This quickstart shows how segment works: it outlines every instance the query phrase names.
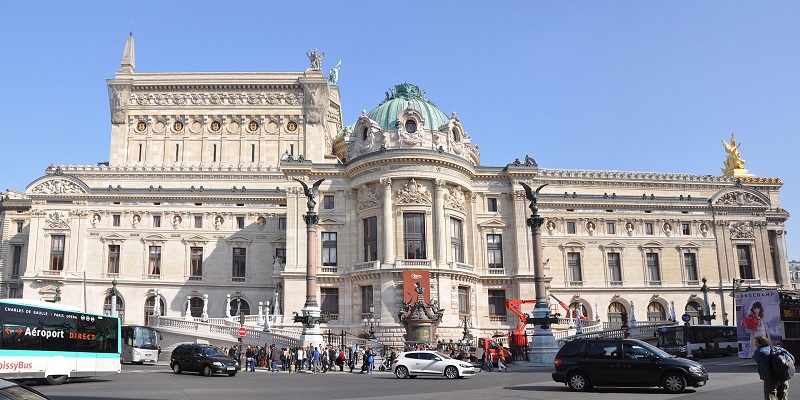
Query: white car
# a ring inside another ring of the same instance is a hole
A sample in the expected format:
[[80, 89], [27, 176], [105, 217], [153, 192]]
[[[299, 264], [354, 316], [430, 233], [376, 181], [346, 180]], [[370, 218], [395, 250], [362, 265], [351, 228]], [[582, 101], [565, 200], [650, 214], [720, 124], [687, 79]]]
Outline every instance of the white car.
[[411, 351], [400, 353], [392, 364], [392, 371], [397, 378], [415, 378], [419, 375], [435, 375], [444, 376], [449, 379], [473, 376], [475, 372], [473, 365], [466, 361], [453, 359], [441, 353], [430, 351]]

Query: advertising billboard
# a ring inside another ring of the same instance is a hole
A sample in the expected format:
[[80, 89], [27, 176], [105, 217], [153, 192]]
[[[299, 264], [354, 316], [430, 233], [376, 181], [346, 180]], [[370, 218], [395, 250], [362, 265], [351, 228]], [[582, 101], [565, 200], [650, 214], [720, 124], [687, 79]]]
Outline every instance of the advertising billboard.
[[736, 292], [734, 296], [736, 313], [738, 349], [740, 358], [751, 358], [756, 349], [755, 340], [756, 336], [766, 336], [775, 344], [780, 344], [782, 340], [782, 334], [780, 308], [780, 297], [777, 290], [761, 290], [757, 291]]
[[417, 294], [415, 291], [415, 283], [419, 282], [423, 289], [424, 301], [430, 305], [430, 271], [411, 270], [407, 270], [403, 272], [403, 289], [404, 293], [403, 297], [405, 303], [415, 303], [417, 300]]

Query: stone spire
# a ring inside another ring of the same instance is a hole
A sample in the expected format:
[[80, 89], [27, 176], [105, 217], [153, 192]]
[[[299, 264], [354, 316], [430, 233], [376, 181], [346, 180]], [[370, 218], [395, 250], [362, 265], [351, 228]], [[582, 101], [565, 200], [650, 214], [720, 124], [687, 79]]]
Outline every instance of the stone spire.
[[133, 73], [135, 69], [135, 60], [134, 41], [131, 34], [127, 39], [124, 49], [120, 68], [116, 73]]

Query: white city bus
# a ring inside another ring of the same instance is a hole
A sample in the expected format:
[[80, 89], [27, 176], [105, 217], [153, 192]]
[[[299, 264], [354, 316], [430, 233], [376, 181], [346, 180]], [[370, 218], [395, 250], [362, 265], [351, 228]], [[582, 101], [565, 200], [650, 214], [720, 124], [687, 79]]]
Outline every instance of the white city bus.
[[2, 299], [0, 306], [0, 378], [15, 379], [38, 379], [45, 380], [51, 384], [60, 384], [71, 378], [90, 377], [116, 374], [120, 372], [120, 327], [119, 318], [82, 312], [79, 308], [60, 304], [20, 299]]
[[141, 364], [145, 362], [157, 363], [159, 354], [159, 345], [160, 333], [153, 328], [144, 326], [126, 325], [121, 329], [122, 343], [121, 359], [123, 362]]
[[696, 325], [685, 326], [678, 325], [658, 328], [658, 347], [664, 350], [668, 353], [682, 357], [686, 357], [690, 354], [699, 358], [703, 358], [710, 355], [719, 355], [728, 356], [737, 352], [738, 346], [736, 332], [736, 327], [728, 326]]

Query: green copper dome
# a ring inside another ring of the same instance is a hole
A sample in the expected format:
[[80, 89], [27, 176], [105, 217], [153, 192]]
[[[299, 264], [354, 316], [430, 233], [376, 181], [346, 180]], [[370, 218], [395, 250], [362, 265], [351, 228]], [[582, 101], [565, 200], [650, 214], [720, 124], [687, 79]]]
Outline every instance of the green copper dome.
[[450, 118], [427, 99], [425, 91], [415, 85], [403, 83], [386, 93], [386, 98], [382, 101], [380, 105], [368, 113], [367, 116], [378, 123], [382, 129], [397, 129], [397, 117], [408, 107], [408, 101], [412, 103], [414, 109], [422, 115], [425, 121], [424, 128], [430, 130], [436, 130], [440, 127], [448, 122]]

